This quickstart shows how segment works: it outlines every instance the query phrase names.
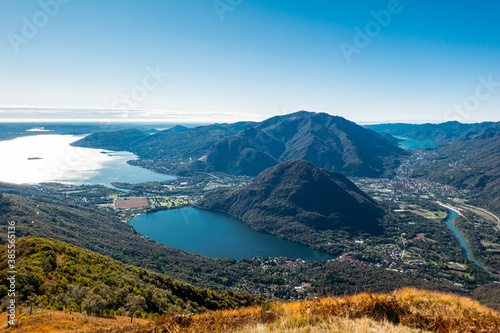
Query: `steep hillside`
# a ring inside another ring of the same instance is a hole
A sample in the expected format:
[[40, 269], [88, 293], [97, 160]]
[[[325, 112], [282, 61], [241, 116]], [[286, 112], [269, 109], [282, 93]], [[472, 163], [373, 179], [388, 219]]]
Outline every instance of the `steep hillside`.
[[404, 155], [404, 151], [380, 135], [362, 127], [341, 117], [331, 116], [325, 113], [318, 113], [302, 111], [292, 114], [274, 117], [257, 124], [254, 129], [241, 132], [233, 136], [227, 137], [215, 144], [201, 160], [205, 162], [208, 171], [219, 171], [239, 174], [256, 175], [267, 167], [284, 161], [300, 159], [309, 161], [316, 166], [331, 171], [336, 171], [349, 175], [358, 176], [377, 177], [391, 172], [398, 163], [397, 159]]
[[[124, 264], [93, 252], [65, 243], [48, 239], [32, 238], [22, 238], [16, 244], [16, 268], [18, 278], [16, 282], [16, 290], [19, 294], [18, 303], [32, 302], [57, 309], [70, 309], [97, 314], [106, 314], [133, 315], [132, 310], [134, 301], [140, 304], [141, 309], [136, 311], [163, 314], [183, 311], [198, 312], [210, 309], [224, 309], [259, 304], [264, 299], [247, 294], [198, 288], [172, 279], [160, 274]], [[2, 255], [0, 266], [0, 276], [5, 277], [0, 280], [0, 298], [7, 296], [8, 287], [7, 272], [9, 268], [7, 262], [7, 245], [0, 248]]]
[[220, 171], [232, 174], [242, 174], [255, 176], [264, 170], [279, 163], [279, 158], [286, 149], [286, 145], [282, 142], [270, 136], [263, 131], [254, 127], [252, 127], [232, 136], [227, 137], [214, 144], [209, 150], [207, 154], [200, 160], [205, 163], [204, 167], [208, 171]]
[[286, 162], [265, 170], [248, 185], [240, 189], [230, 192], [208, 194], [199, 204], [202, 208], [224, 212], [240, 218], [256, 230], [269, 233], [311, 246], [313, 246], [330, 232], [338, 230], [342, 230], [354, 233], [358, 232], [377, 233], [381, 231], [377, 219], [383, 216], [383, 211], [375, 202], [360, 190], [344, 176], [335, 172], [330, 172], [317, 168], [307, 161], [296, 160]]

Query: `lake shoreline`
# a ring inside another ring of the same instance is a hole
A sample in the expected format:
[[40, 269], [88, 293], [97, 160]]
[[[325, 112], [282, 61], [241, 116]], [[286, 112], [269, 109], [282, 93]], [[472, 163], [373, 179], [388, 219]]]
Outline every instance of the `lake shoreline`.
[[287, 240], [281, 239], [273, 235], [259, 232], [252, 229], [246, 223], [227, 214], [199, 209], [191, 205], [190, 207], [137, 216], [129, 222], [138, 232], [165, 245], [213, 258], [223, 258], [240, 259], [256, 257], [284, 257], [292, 259], [299, 259], [310, 261], [335, 259], [336, 257]]

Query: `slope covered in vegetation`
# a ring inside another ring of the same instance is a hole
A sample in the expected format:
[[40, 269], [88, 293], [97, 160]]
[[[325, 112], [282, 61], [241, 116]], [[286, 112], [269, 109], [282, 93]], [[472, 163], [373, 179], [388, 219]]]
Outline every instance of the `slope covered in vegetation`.
[[[32, 238], [20, 239], [16, 245], [17, 269], [17, 281], [18, 303], [27, 302], [61, 310], [65, 309], [96, 314], [128, 314], [133, 315], [135, 311], [161, 314], [187, 311], [191, 314], [209, 309], [227, 309], [261, 303], [263, 299], [249, 294], [226, 291], [215, 291], [192, 286], [172, 279], [163, 275], [132, 266], [127, 265], [90, 251], [65, 243], [48, 239]], [[7, 252], [5, 245], [0, 248], [2, 255], [0, 266], [0, 298], [7, 296]]]

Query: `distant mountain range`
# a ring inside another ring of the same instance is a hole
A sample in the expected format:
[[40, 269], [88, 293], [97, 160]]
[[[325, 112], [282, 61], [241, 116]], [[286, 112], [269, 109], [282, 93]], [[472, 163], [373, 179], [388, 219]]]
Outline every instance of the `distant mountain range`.
[[351, 233], [378, 233], [382, 231], [377, 220], [385, 214], [377, 203], [359, 189], [342, 174], [317, 168], [307, 161], [299, 160], [285, 162], [267, 169], [260, 174], [248, 185], [236, 190], [228, 192], [213, 192], [207, 195], [198, 205], [203, 208], [228, 213], [241, 219], [254, 229], [314, 247], [317, 242], [321, 242], [328, 237], [329, 232], [342, 230]]
[[193, 128], [177, 127], [151, 135], [135, 130], [130, 130], [102, 133], [96, 133], [74, 143], [75, 146], [130, 151], [137, 154], [140, 158], [189, 162], [188, 168], [199, 171], [214, 171], [255, 176], [265, 169], [285, 161], [297, 159], [307, 160], [318, 167], [352, 176], [377, 177], [391, 173], [398, 164], [398, 159], [406, 154], [396, 143], [373, 131], [362, 127], [341, 117], [337, 117], [322, 113], [301, 111], [296, 113], [274, 117], [259, 123], [245, 122], [230, 124], [218, 124]]
[[412, 124], [400, 123], [388, 124], [366, 125], [365, 127], [376, 131], [390, 134], [396, 136], [422, 140], [431, 140], [440, 145], [444, 145], [456, 142], [466, 141], [471, 139], [492, 137], [490, 135], [497, 135], [500, 127], [500, 122], [488, 122], [468, 124], [454, 121], [437, 124]]
[[[2, 123], [0, 125], [0, 141], [9, 140], [20, 137], [39, 135], [87, 135], [90, 133], [95, 133], [101, 131], [116, 131], [128, 129], [132, 125], [124, 123], [97, 122], [83, 123], [76, 122], [68, 123], [41, 122], [13, 123]], [[134, 127], [143, 131], [146, 133], [155, 133], [159, 131], [153, 128], [165, 125], [141, 123], [142, 124], [133, 124]]]

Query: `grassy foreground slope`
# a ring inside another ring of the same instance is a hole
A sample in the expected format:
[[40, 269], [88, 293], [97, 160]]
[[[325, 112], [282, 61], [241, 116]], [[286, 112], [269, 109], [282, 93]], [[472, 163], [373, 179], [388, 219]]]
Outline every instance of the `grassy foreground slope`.
[[[276, 303], [259, 307], [250, 307], [233, 310], [211, 311], [195, 315], [174, 315], [158, 318], [150, 323], [138, 322], [134, 328], [134, 332], [144, 333], [163, 332], [179, 333], [227, 332], [239, 333], [262, 332], [306, 332], [310, 333], [329, 332], [382, 332], [386, 333], [421, 332], [500, 332], [500, 313], [480, 305], [474, 301], [451, 294], [412, 289], [403, 289], [389, 294], [378, 294], [366, 293], [354, 296], [321, 299], [283, 303]], [[75, 321], [85, 324], [82, 317], [77, 314], [71, 323], [67, 314], [50, 311], [32, 316], [23, 315], [16, 332], [76, 332], [74, 325]], [[86, 321], [103, 332], [130, 332], [133, 328], [123, 326], [121, 317], [115, 320], [90, 318]], [[1, 332], [15, 332], [4, 328]], [[81, 326], [80, 331], [85, 333], [85, 326]], [[50, 318], [51, 322], [43, 319]], [[41, 330], [44, 326], [48, 330]]]
[[[150, 321], [136, 318], [131, 324], [130, 318], [117, 316], [112, 318], [96, 317], [91, 317], [84, 314], [76, 313], [72, 313], [54, 310], [35, 310], [32, 315], [29, 315], [29, 309], [24, 309], [15, 327], [7, 327], [6, 321], [0, 322], [0, 332], [31, 333], [62, 333], [71, 332], [75, 333], [116, 332], [116, 333], [135, 332], [140, 328], [145, 328], [150, 326]], [[7, 314], [3, 313], [0, 317], [5, 318]]]
[[324, 326], [338, 325], [338, 318], [362, 319], [367, 318], [383, 324], [390, 323], [411, 328], [436, 332], [500, 332], [500, 313], [485, 307], [476, 302], [469, 299], [451, 294], [406, 288], [389, 294], [380, 294], [366, 293], [348, 297], [341, 297], [282, 303], [277, 303], [262, 307], [252, 307], [235, 310], [209, 312], [188, 317], [171, 316], [159, 319], [152, 328], [142, 332], [153, 332], [159, 329], [169, 332], [214, 332], [219, 331], [246, 332], [326, 332]]
[[[137, 312], [164, 314], [178, 312], [194, 313], [211, 309], [226, 309], [262, 303], [263, 298], [243, 293], [236, 293], [229, 291], [217, 291], [196, 287], [144, 269], [123, 264], [108, 257], [58, 241], [30, 237], [19, 240], [16, 245], [17, 273], [16, 288], [18, 303], [28, 302], [47, 308], [85, 312], [94, 314], [133, 315]], [[9, 269], [7, 263], [7, 249], [5, 245], [0, 247], [1, 258], [0, 265], [0, 298], [7, 296], [8, 290], [7, 272]]]

